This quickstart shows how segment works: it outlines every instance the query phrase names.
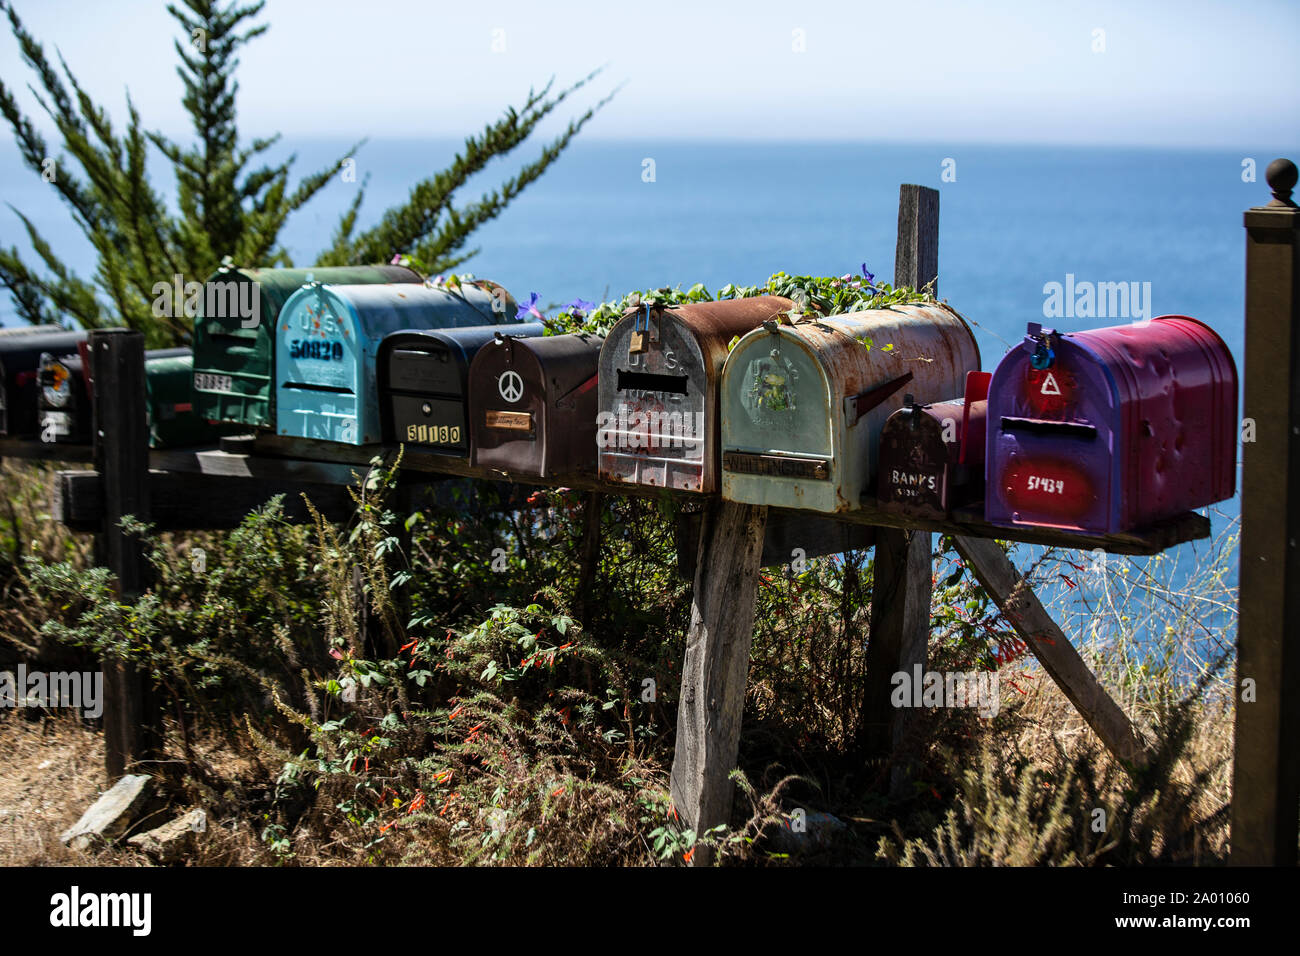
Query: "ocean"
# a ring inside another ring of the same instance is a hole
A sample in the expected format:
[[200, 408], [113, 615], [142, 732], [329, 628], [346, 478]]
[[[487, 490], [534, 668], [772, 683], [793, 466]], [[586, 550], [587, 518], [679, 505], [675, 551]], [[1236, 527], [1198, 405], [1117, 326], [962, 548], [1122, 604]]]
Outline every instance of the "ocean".
[[[584, 141], [580, 138], [548, 172], [472, 238], [480, 253], [459, 269], [502, 282], [519, 300], [538, 292], [541, 304], [556, 306], [580, 297], [594, 302], [646, 287], [761, 283], [774, 271], [820, 275], [858, 272], [864, 263], [880, 279], [892, 282], [899, 183], [917, 183], [941, 190], [939, 294], [974, 323], [985, 369], [991, 368], [1033, 320], [1065, 330], [1124, 323], [1143, 314], [1051, 319], [1044, 316], [1051, 283], [1136, 283], [1145, 315], [1188, 314], [1209, 323], [1224, 337], [1241, 368], [1245, 237], [1240, 214], [1270, 197], [1262, 172], [1277, 152], [1240, 153], [1106, 148], [922, 144]], [[459, 145], [454, 141], [373, 140], [358, 153], [356, 184], [335, 180], [287, 225], [281, 237], [295, 264], [306, 265], [329, 242], [337, 222], [363, 180], [367, 181], [362, 227], [407, 196], [412, 183], [445, 167]], [[52, 245], [83, 276], [94, 268], [89, 248], [45, 183], [21, 167], [12, 147], [0, 155], [0, 198], [30, 215]], [[297, 172], [313, 171], [346, 151], [348, 142], [319, 140], [280, 144], [279, 154], [298, 153]], [[521, 147], [516, 158], [498, 159], [458, 196], [463, 205], [498, 183], [535, 151]], [[19, 221], [7, 210], [0, 213], [5, 245], [27, 246]], [[1236, 522], [1238, 500], [1211, 508], [1216, 534]], [[1205, 543], [1177, 548], [1164, 564], [1189, 566], [1206, 547]], [[8, 298], [0, 306], [0, 323], [15, 322]], [[1248, 181], [1246, 160], [1254, 160], [1257, 181]]]

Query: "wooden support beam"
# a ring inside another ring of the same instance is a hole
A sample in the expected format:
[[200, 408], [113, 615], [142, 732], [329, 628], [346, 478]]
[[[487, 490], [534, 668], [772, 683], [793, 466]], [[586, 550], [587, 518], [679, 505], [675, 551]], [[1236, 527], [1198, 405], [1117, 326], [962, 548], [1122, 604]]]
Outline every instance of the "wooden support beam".
[[[728, 775], [735, 768], [750, 655], [755, 595], [763, 542], [766, 508], [715, 499], [707, 508], [700, 540], [686, 651], [683, 668], [671, 786], [673, 805], [686, 824], [700, 834], [729, 820], [735, 788]], [[691, 858], [692, 866], [712, 863], [712, 850], [700, 845]]]
[[[927, 658], [932, 590], [931, 534], [919, 531], [879, 530], [877, 534], [861, 740], [872, 757], [896, 750], [913, 715], [907, 708], [892, 708], [889, 703], [893, 675], [901, 671], [910, 672], [917, 663], [924, 667]], [[900, 185], [894, 286], [930, 287], [937, 295], [939, 226], [939, 195], [936, 190], [913, 184]], [[900, 756], [891, 769], [890, 793], [900, 797], [908, 787], [909, 776]]]
[[[101, 527], [96, 539], [96, 561], [112, 570], [119, 599], [132, 603], [146, 587], [147, 564], [140, 539], [120, 529], [121, 518], [128, 515], [147, 522], [151, 515], [148, 479], [148, 430], [146, 408], [143, 334], [131, 329], [93, 330], [88, 337], [94, 385], [93, 417], [94, 459], [103, 482], [104, 506]], [[134, 764], [156, 750], [161, 740], [160, 722], [144, 675], [129, 665], [107, 658], [103, 663], [105, 674], [104, 728], [106, 773], [110, 780], [118, 778]]]
[[1254, 427], [1249, 441], [1243, 437], [1242, 501], [1231, 846], [1232, 865], [1294, 865], [1297, 861], [1297, 818], [1300, 801], [1300, 212], [1291, 196], [1298, 177], [1294, 163], [1276, 159], [1265, 173], [1274, 197], [1270, 204], [1245, 211], [1244, 222], [1247, 231], [1245, 313], [1244, 416]]
[[[150, 523], [159, 531], [196, 530], [226, 530], [238, 527], [249, 513], [265, 504], [276, 494], [284, 494], [283, 513], [287, 521], [307, 524], [311, 519], [302, 497], [305, 492], [313, 504], [328, 520], [339, 522], [350, 520], [356, 510], [346, 486], [286, 481], [276, 483], [195, 473], [150, 471], [147, 477], [151, 510]], [[56, 472], [51, 495], [51, 516], [75, 532], [95, 532], [101, 527], [106, 507], [103, 477], [98, 471], [82, 470]]]
[[880, 529], [877, 535], [860, 744], [872, 757], [895, 754], [888, 787], [892, 796], [903, 797], [911, 779], [911, 762], [900, 749], [914, 714], [911, 709], [892, 707], [893, 676], [899, 672], [911, 674], [917, 664], [924, 670], [927, 661], [932, 589], [932, 536], [929, 532]]
[[1043, 607], [1029, 584], [1019, 573], [998, 544], [994, 540], [956, 536], [954, 540], [958, 551], [985, 590], [996, 602], [1009, 622], [1109, 751], [1123, 762], [1140, 767], [1150, 762], [1150, 754], [1145, 739], [1101, 685], [1060, 628]]

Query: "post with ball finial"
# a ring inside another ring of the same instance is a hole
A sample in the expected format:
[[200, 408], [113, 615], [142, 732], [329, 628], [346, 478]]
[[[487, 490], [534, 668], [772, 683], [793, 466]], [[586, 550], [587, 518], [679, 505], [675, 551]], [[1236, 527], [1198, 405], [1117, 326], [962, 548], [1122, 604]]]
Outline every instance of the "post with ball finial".
[[1244, 211], [1247, 238], [1245, 304], [1244, 406], [1241, 433], [1243, 459], [1233, 785], [1231, 828], [1231, 862], [1235, 865], [1294, 865], [1297, 861], [1297, 816], [1300, 811], [1300, 242], [1300, 209], [1292, 199], [1298, 170], [1292, 161], [1278, 158], [1267, 167], [1266, 178], [1274, 196], [1269, 203]]

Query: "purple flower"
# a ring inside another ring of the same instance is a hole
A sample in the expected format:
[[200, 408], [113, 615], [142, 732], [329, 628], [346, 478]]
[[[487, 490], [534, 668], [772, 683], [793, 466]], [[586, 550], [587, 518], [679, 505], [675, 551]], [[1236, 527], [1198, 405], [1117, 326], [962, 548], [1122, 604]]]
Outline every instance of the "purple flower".
[[861, 270], [865, 278], [868, 285], [872, 285], [874, 288], [874, 274], [868, 271], [867, 264], [864, 262], [861, 267]]
[[535, 292], [531, 292], [529, 303], [520, 305], [517, 312], [516, 320], [521, 320], [526, 318], [531, 315], [540, 320], [545, 317], [536, 308], [536, 304], [539, 298], [539, 294]]
[[578, 317], [585, 316], [586, 312], [594, 307], [594, 303], [577, 298], [566, 306], [562, 310]]

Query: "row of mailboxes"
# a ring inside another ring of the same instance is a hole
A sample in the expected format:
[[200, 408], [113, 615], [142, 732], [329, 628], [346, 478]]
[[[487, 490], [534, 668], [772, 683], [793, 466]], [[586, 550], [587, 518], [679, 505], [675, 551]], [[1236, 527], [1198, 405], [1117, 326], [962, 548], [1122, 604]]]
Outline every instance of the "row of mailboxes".
[[[281, 435], [358, 445], [377, 443], [383, 439], [379, 393], [380, 344], [386, 336], [393, 332], [462, 329], [481, 326], [518, 327], [519, 323], [504, 309], [504, 300], [480, 285], [463, 285], [454, 289], [413, 284], [329, 285], [314, 282], [294, 292], [280, 311], [275, 332], [276, 432]], [[398, 349], [400, 362], [420, 349], [409, 347]], [[439, 349], [460, 349], [452, 339], [442, 339]], [[491, 332], [478, 332], [479, 339]]]

